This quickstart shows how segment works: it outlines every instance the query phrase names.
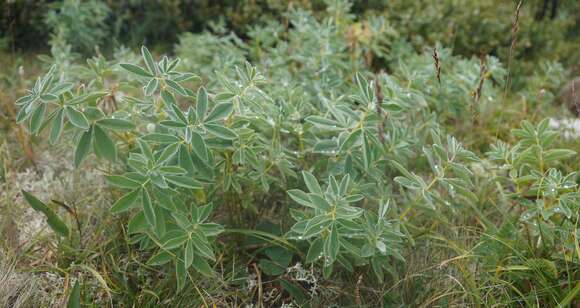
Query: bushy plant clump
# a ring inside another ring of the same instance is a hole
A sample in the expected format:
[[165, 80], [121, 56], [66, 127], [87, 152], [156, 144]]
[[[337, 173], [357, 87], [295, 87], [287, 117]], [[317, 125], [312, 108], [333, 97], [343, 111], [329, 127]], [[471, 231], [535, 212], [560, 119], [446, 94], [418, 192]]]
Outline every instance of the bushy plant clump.
[[[493, 56], [465, 59], [440, 46], [417, 54], [407, 42], [393, 40], [396, 35], [383, 18], [371, 18], [362, 24], [355, 20], [346, 4], [337, 1], [319, 18], [300, 8], [288, 11], [288, 25], [275, 22], [253, 29], [245, 42], [234, 35], [184, 34], [175, 50], [179, 58], [155, 57], [143, 46], [140, 58], [125, 56], [110, 61], [101, 56], [88, 59], [86, 65], [55, 65], [18, 101], [17, 122], [26, 124], [31, 135], [44, 135], [53, 146], [68, 146], [72, 139], [75, 166], [83, 170], [86, 159], [97, 159], [115, 197], [110, 213], [122, 217], [131, 250], [146, 258], [144, 266], [174, 278], [177, 292], [193, 284], [199, 275], [215, 278], [223, 259], [254, 259], [261, 274], [272, 278], [285, 295], [276, 302], [316, 303], [318, 299], [303, 286], [288, 278], [291, 266], [297, 262], [309, 264], [327, 281], [334, 277], [355, 277], [359, 284], [394, 286], [389, 290], [377, 287], [382, 305], [431, 303], [467, 305], [492, 304], [503, 296], [523, 305], [537, 302], [548, 305], [574, 300], [580, 260], [577, 223], [580, 199], [576, 175], [569, 163], [575, 151], [556, 147], [557, 132], [549, 130], [547, 120], [533, 124], [525, 120], [517, 130], [497, 132], [495, 140], [487, 132], [472, 150], [452, 134], [466, 138], [502, 123], [496, 116], [505, 100], [505, 67]], [[395, 292], [403, 279], [419, 285], [423, 278], [402, 278], [420, 246], [441, 246], [455, 254], [439, 266], [451, 263], [464, 291], [438, 297], [417, 291], [417, 298]], [[52, 229], [72, 244], [72, 225], [43, 201], [23, 190], [24, 197], [33, 208], [45, 214]], [[456, 244], [457, 231], [464, 228], [475, 234], [471, 242]], [[377, 57], [391, 63], [391, 72], [376, 70]], [[361, 304], [360, 289], [343, 300]], [[480, 277], [470, 274], [466, 266], [477, 269]], [[393, 37], [392, 44], [385, 45], [384, 37]], [[545, 102], [534, 96], [538, 106]], [[442, 61], [443, 70], [433, 62]]]

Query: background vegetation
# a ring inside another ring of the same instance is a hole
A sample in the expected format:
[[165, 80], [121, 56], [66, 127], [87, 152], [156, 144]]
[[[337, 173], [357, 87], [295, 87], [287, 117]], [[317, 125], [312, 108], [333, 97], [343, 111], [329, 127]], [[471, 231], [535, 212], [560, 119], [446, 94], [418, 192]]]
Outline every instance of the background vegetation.
[[11, 307], [94, 306], [285, 306], [425, 306], [577, 306], [580, 302], [579, 187], [578, 133], [561, 128], [571, 113], [558, 100], [558, 90], [580, 71], [580, 2], [570, 0], [504, 1], [342, 1], [211, 1], [189, 0], [155, 1], [33, 1], [17, 0], [0, 2], [0, 228], [2, 232], [0, 263], [0, 305]]

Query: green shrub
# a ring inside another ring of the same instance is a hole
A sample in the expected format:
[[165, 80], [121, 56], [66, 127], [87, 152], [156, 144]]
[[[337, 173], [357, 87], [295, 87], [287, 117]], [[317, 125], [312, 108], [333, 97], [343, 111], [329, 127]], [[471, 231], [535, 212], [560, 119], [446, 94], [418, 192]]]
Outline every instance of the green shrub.
[[[437, 286], [452, 289], [448, 295], [431, 294], [432, 290], [412, 288], [398, 297], [381, 288], [379, 304], [492, 304], [504, 295], [521, 304], [555, 305], [574, 292], [574, 278], [580, 270], [576, 245], [579, 191], [573, 167], [565, 165], [576, 152], [555, 147], [557, 133], [548, 129], [548, 122], [523, 122], [521, 130], [486, 132], [504, 124], [496, 115], [508, 108], [505, 90], [500, 83], [507, 71], [495, 57], [464, 59], [439, 46], [437, 57], [444, 63], [439, 75], [433, 60], [433, 48], [417, 54], [405, 40], [398, 40], [384, 19], [375, 16], [369, 21], [355, 21], [346, 2], [336, 1], [318, 18], [300, 8], [288, 12], [289, 27], [273, 22], [265, 32], [257, 25], [245, 43], [234, 35], [184, 34], [176, 50], [179, 58], [155, 57], [143, 46], [140, 60], [123, 51], [110, 61], [101, 56], [87, 60], [87, 65], [53, 66], [16, 104], [21, 107], [17, 118], [34, 135], [45, 134], [53, 146], [74, 145], [75, 165], [83, 169], [85, 159], [95, 156], [116, 198], [110, 209], [123, 220], [131, 251], [148, 260], [141, 267], [155, 267], [172, 277], [179, 291], [200, 275], [217, 278], [215, 263], [228, 257], [236, 267], [239, 258], [248, 258], [298, 303], [304, 301], [302, 287], [285, 275], [293, 262], [306, 262], [322, 273], [327, 282], [332, 277], [354, 277], [371, 285], [418, 285], [430, 277], [405, 277], [420, 246], [435, 246], [454, 254], [431, 268], [453, 263], [453, 280], [445, 280]], [[66, 241], [76, 236], [65, 219], [56, 215], [43, 201], [24, 193], [32, 207], [46, 214], [49, 223]], [[368, 59], [368, 52], [394, 65], [389, 73], [372, 71], [377, 63]], [[463, 144], [452, 134], [484, 139], [481, 148]], [[463, 227], [477, 234], [461, 243], [456, 236]], [[249, 248], [244, 237], [258, 237], [258, 249]], [[538, 80], [561, 70], [557, 67], [538, 72]], [[492, 134], [505, 141], [488, 145]], [[370, 39], [387, 35], [394, 40], [389, 42]], [[481, 269], [479, 278], [472, 275], [471, 268]], [[527, 277], [540, 271], [534, 280]]]
[[110, 13], [108, 6], [104, 2], [98, 1], [91, 1], [65, 0], [64, 1], [52, 3], [45, 17], [45, 22], [51, 33], [51, 38], [50, 42], [51, 46], [61, 46], [71, 45], [74, 51], [89, 52], [93, 51], [95, 47], [103, 44], [105, 39], [110, 33], [105, 21]]

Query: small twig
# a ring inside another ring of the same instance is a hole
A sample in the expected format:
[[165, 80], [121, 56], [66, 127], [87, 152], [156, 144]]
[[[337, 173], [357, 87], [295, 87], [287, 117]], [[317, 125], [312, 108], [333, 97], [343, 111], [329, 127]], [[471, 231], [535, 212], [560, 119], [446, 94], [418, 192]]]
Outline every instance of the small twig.
[[263, 301], [263, 293], [261, 277], [261, 273], [256, 263], [253, 263], [254, 271], [255, 269], [257, 277], [258, 293], [258, 307], [264, 307], [263, 304], [262, 299]]

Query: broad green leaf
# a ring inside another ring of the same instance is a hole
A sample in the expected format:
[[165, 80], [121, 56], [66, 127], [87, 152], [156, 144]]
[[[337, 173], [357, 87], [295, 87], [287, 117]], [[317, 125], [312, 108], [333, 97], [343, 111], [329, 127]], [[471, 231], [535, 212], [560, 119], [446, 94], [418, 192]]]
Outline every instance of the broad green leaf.
[[362, 98], [366, 100], [364, 103], [368, 103], [367, 104], [371, 102], [371, 94], [369, 90], [368, 83], [365, 77], [359, 72], [357, 72], [355, 76], [357, 84], [362, 95]]
[[82, 95], [72, 98], [72, 99], [65, 102], [66, 104], [71, 106], [81, 104], [87, 102], [93, 102], [97, 99], [110, 94], [107, 92], [92, 92], [90, 93], [82, 94]]
[[76, 167], [78, 168], [86, 156], [89, 152], [93, 133], [93, 129], [89, 129], [83, 133], [76, 147], [74, 160], [75, 166]]
[[49, 143], [52, 145], [56, 144], [59, 138], [62, 131], [64, 115], [64, 111], [62, 108], [57, 111], [56, 110], [56, 114], [52, 120], [52, 124], [49, 139]]
[[265, 259], [260, 259], [259, 262], [260, 269], [267, 275], [272, 276], [278, 276], [284, 274], [286, 270], [286, 268], [281, 266], [275, 262]]
[[200, 87], [198, 91], [197, 97], [196, 108], [196, 112], [197, 118], [202, 119], [204, 118], [207, 110], [208, 104], [208, 98], [207, 93], [204, 87]]
[[104, 112], [98, 108], [94, 107], [86, 107], [83, 109], [83, 113], [89, 122], [92, 122], [100, 120], [104, 118], [105, 116]]
[[173, 135], [157, 133], [150, 133], [152, 134], [148, 134], [141, 137], [142, 140], [147, 141], [159, 143], [175, 143], [179, 141], [179, 138]]
[[179, 146], [179, 143], [173, 143], [164, 148], [161, 154], [157, 160], [157, 164], [163, 164], [172, 158], [178, 150]]
[[330, 263], [333, 263], [336, 259], [338, 255], [340, 246], [339, 242], [337, 226], [336, 224], [333, 224], [330, 234], [326, 240], [325, 243], [324, 251], [326, 256], [330, 259]]
[[216, 137], [227, 140], [233, 140], [237, 138], [238, 137], [236, 133], [230, 129], [220, 125], [216, 124], [209, 124], [207, 123], [203, 125], [208, 131], [216, 136]]
[[187, 270], [183, 261], [179, 259], [175, 261], [176, 274], [177, 284], [177, 289], [181, 291], [184, 287], [186, 282], [187, 276]]
[[206, 123], [217, 121], [222, 119], [226, 117], [232, 112], [233, 108], [233, 104], [230, 102], [223, 102], [225, 103], [221, 103], [217, 104], [209, 114], [203, 121]]
[[110, 119], [103, 119], [98, 121], [97, 124], [100, 126], [108, 128], [117, 131], [127, 131], [131, 130], [135, 128], [135, 126], [132, 121], [121, 119], [108, 118]]
[[41, 95], [41, 97], [40, 97], [43, 102], [49, 102], [53, 101], [58, 100], [58, 96], [57, 96], [53, 94], [43, 94], [45, 95]]
[[172, 110], [175, 115], [179, 120], [180, 122], [184, 123], [184, 124], [188, 122], [186, 117], [182, 110], [177, 106], [174, 104], [172, 105], [171, 106]]
[[312, 173], [311, 173], [307, 171], [303, 171], [302, 174], [306, 185], [310, 192], [313, 193], [320, 195], [323, 195], [323, 192], [317, 180]]
[[69, 298], [67, 304], [67, 308], [80, 308], [81, 306], [81, 293], [80, 284], [78, 280], [77, 280], [74, 285], [70, 293]]
[[144, 232], [148, 230], [149, 226], [145, 219], [144, 214], [141, 210], [139, 213], [138, 213], [129, 221], [127, 229], [128, 234], [134, 234]]
[[[154, 159], [154, 157], [152, 151], [150, 147], [145, 141], [141, 139], [137, 139], [139, 144], [140, 150], [141, 148], [141, 153], [149, 160], [153, 161]], [[144, 162], [145, 164], [145, 161]]]
[[195, 170], [191, 156], [188, 151], [186, 146], [182, 144], [179, 149], [178, 157], [179, 157], [178, 161], [179, 165], [180, 166], [186, 170], [189, 174], [193, 174]]
[[197, 189], [202, 188], [202, 187], [201, 183], [188, 176], [172, 176], [168, 175], [164, 177], [167, 181], [176, 185], [179, 186], [192, 189]]
[[106, 179], [111, 185], [121, 188], [135, 189], [141, 186], [141, 183], [138, 182], [132, 179], [128, 178], [124, 176], [116, 175], [108, 175], [107, 174]]
[[158, 79], [156, 78], [152, 78], [147, 84], [144, 89], [146, 97], [147, 96], [152, 96], [158, 88], [159, 84]]
[[291, 199], [300, 204], [308, 207], [312, 207], [311, 201], [307, 194], [301, 190], [293, 189], [293, 190], [286, 191], [291, 198]]
[[192, 264], [194, 269], [196, 270], [203, 275], [207, 277], [213, 277], [213, 270], [206, 260], [201, 257], [202, 256], [196, 255], [195, 254]]
[[159, 74], [158, 73], [158, 69], [156, 64], [151, 54], [148, 49], [144, 46], [142, 46], [141, 51], [143, 57], [147, 68], [150, 74], [155, 75]]
[[189, 238], [187, 234], [181, 233], [180, 234], [176, 234], [170, 238], [169, 238], [164, 242], [163, 247], [164, 248], [168, 250], [174, 249], [178, 247], [181, 247], [188, 239]]
[[192, 265], [194, 257], [194, 245], [192, 240], [188, 240], [185, 247], [184, 256], [185, 267], [186, 269], [190, 267]]
[[314, 125], [322, 128], [331, 129], [335, 129], [339, 127], [341, 125], [337, 122], [323, 117], [317, 116], [310, 116], [305, 119], [305, 120], [310, 123], [314, 124]]
[[340, 146], [339, 152], [343, 152], [349, 150], [360, 138], [362, 131], [362, 129], [357, 129], [352, 132], [349, 135], [343, 142]]
[[44, 214], [47, 220], [48, 225], [50, 226], [53, 231], [62, 236], [67, 237], [69, 234], [69, 230], [65, 223], [45, 204], [31, 194], [23, 190], [22, 189], [22, 193], [25, 199], [31, 207], [35, 210]]
[[196, 248], [198, 253], [202, 255], [204, 257], [211, 260], [215, 260], [215, 256], [213, 251], [211, 247], [209, 245], [206, 238], [200, 236], [195, 232], [193, 232], [191, 238]]
[[16, 123], [18, 124], [22, 123], [25, 120], [30, 116], [30, 111], [29, 113], [28, 107], [32, 105], [32, 103], [29, 104], [24, 106], [19, 110], [19, 111], [16, 117]]
[[113, 214], [117, 214], [129, 210], [135, 206], [132, 205], [134, 205], [139, 196], [140, 191], [141, 193], [141, 188], [138, 188], [128, 193], [122, 197], [114, 203], [110, 210]]
[[164, 102], [169, 105], [175, 110], [176, 107], [177, 109], [179, 108], [176, 106], [177, 102], [173, 94], [170, 92], [166, 90], [162, 90], [161, 92], [161, 96]]
[[153, 75], [146, 71], [141, 67], [133, 64], [125, 63], [120, 64], [120, 66], [124, 69], [134, 74], [144, 77], [153, 77]]
[[167, 263], [173, 260], [173, 256], [167, 252], [165, 251], [160, 251], [160, 252], [153, 256], [147, 261], [147, 265], [156, 266], [162, 265]]
[[178, 166], [163, 166], [158, 169], [161, 174], [168, 174], [177, 175], [186, 174], [187, 172], [186, 170]]
[[147, 221], [151, 226], [155, 226], [156, 223], [155, 210], [153, 209], [153, 205], [148, 192], [147, 189], [142, 189], [142, 202], [144, 214]]
[[31, 133], [35, 135], [36, 134], [38, 133], [42, 125], [46, 111], [47, 107], [46, 103], [41, 103], [36, 109], [33, 113], [30, 122]]
[[71, 123], [72, 124], [77, 127], [86, 130], [90, 129], [89, 128], [89, 123], [85, 115], [74, 108], [66, 105], [65, 110], [67, 117]]
[[208, 159], [207, 154], [207, 148], [204, 140], [202, 136], [196, 132], [192, 132], [191, 135], [191, 139], [192, 147], [196, 154], [205, 161]]
[[331, 205], [323, 198], [320, 195], [311, 193], [312, 194], [308, 194], [309, 197], [311, 201], [311, 205], [312, 205], [317, 209], [324, 212], [330, 211], [331, 207]]
[[24, 105], [31, 102], [35, 99], [35, 96], [31, 95], [26, 95], [16, 100], [14, 104], [18, 106]]
[[117, 151], [116, 146], [113, 141], [105, 131], [99, 126], [95, 124], [94, 129], [94, 140], [93, 144], [95, 152], [98, 156], [102, 157], [114, 163], [117, 159]]
[[186, 90], [180, 85], [176, 82], [172, 80], [168, 79], [165, 79], [166, 84], [172, 89], [179, 94], [183, 96], [188, 96], [188, 94]]
[[318, 238], [312, 242], [308, 251], [306, 258], [306, 262], [308, 263], [312, 263], [321, 258], [323, 253], [323, 242], [322, 238]]

